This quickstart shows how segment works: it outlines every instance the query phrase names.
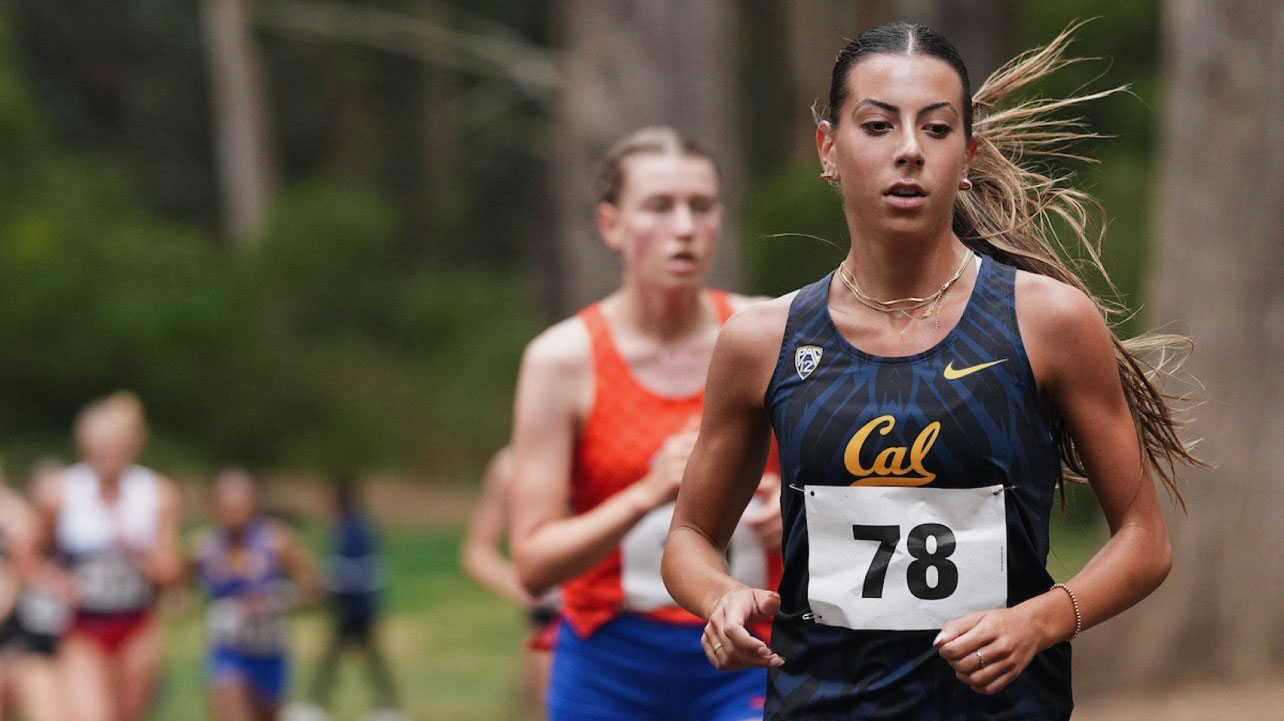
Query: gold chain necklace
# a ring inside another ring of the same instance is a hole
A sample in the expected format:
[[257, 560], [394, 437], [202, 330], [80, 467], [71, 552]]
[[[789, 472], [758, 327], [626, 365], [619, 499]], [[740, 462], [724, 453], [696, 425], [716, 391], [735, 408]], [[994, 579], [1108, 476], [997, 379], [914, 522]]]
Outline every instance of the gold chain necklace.
[[[854, 274], [847, 270], [844, 263], [840, 263], [838, 270], [839, 279], [862, 304], [880, 312], [888, 314], [899, 313], [910, 319], [924, 319], [936, 315], [935, 328], [940, 329], [940, 307], [945, 293], [961, 276], [975, 253], [969, 248], [956, 272], [933, 293], [925, 297], [911, 297], [882, 301], [872, 298], [862, 291], [856, 281]], [[926, 307], [927, 309], [922, 315], [916, 316], [911, 312]]]

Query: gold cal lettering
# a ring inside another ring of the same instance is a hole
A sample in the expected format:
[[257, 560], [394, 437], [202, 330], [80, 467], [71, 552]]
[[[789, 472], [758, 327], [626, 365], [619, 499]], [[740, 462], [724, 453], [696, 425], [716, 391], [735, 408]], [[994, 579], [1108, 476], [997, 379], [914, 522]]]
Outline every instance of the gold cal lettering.
[[895, 427], [895, 418], [889, 414], [872, 419], [854, 434], [845, 451], [844, 460], [846, 469], [858, 479], [850, 485], [920, 486], [929, 483], [936, 478], [936, 474], [927, 470], [924, 465], [924, 461], [940, 432], [940, 421], [932, 421], [917, 436], [909, 449], [898, 445], [886, 448], [877, 454], [871, 467], [863, 467], [860, 456], [867, 440], [876, 431], [884, 437]]

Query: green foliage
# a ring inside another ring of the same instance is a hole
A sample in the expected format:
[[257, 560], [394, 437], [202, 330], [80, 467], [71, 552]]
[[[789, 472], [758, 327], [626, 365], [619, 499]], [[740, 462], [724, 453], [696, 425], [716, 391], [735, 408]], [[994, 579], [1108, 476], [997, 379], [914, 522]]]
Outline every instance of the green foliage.
[[[1045, 43], [1066, 26], [1077, 20], [1089, 20], [1076, 33], [1071, 55], [1089, 57], [1087, 61], [1061, 69], [1043, 82], [1034, 92], [1055, 98], [1127, 84], [1129, 91], [1081, 106], [1078, 110], [1093, 131], [1110, 137], [1082, 143], [1076, 150], [1101, 162], [1097, 166], [1065, 168], [1077, 174], [1076, 184], [1092, 192], [1102, 204], [1107, 222], [1102, 255], [1119, 294], [1113, 298], [1136, 310], [1141, 296], [1149, 230], [1148, 208], [1152, 197], [1150, 181], [1158, 87], [1156, 67], [1159, 4], [1153, 0], [1125, 3], [1102, 0], [1057, 0], [1049, 2], [1015, 4], [1013, 27], [1020, 29], [1015, 40], [1021, 50]], [[1110, 295], [1105, 283], [1093, 282], [1095, 292]], [[1130, 321], [1121, 328], [1126, 334], [1142, 330]]]
[[800, 166], [771, 175], [753, 189], [745, 204], [745, 234], [744, 254], [749, 292], [778, 296], [817, 280], [836, 267], [845, 256], [849, 245], [848, 233], [840, 199], [824, 181], [818, 179], [814, 167]]
[[[493, 449], [506, 429], [510, 388], [494, 378], [512, 376], [520, 347], [530, 333], [523, 288], [513, 284], [510, 273], [422, 271], [411, 276], [397, 266], [392, 253], [398, 218], [388, 204], [373, 196], [321, 183], [305, 183], [283, 195], [266, 233], [248, 253], [221, 252], [200, 229], [159, 220], [140, 208], [114, 164], [40, 142], [40, 117], [16, 78], [0, 69], [0, 155], [27, 161], [25, 177], [0, 202], [0, 363], [1, 435], [25, 457], [65, 449], [71, 416], [85, 401], [124, 386], [141, 394], [161, 431], [162, 447], [199, 465], [232, 461], [335, 469], [370, 464], [431, 465]], [[486, 313], [496, 320], [478, 330], [476, 313]]]
[[[65, 447], [70, 419], [85, 400], [124, 386], [141, 393], [157, 429], [152, 454], [200, 465], [228, 461], [330, 468], [367, 464], [428, 467], [439, 473], [471, 472], [505, 437], [520, 348], [536, 329], [531, 259], [550, 189], [532, 179], [547, 171], [548, 110], [506, 85], [356, 45], [261, 29], [258, 35], [270, 98], [273, 141], [283, 187], [269, 227], [248, 251], [219, 248], [211, 228], [218, 209], [198, 4], [85, 5], [67, 1], [0, 4], [0, 368], [0, 447], [25, 457]], [[1110, 222], [1104, 253], [1125, 301], [1135, 305], [1144, 270], [1156, 87], [1157, 1], [1053, 0], [1011, 4], [1012, 49], [1037, 46], [1076, 18], [1103, 16], [1080, 30], [1074, 50], [1107, 59], [1066, 68], [1037, 90], [1049, 97], [1129, 82], [1135, 92], [1088, 105], [1084, 110], [1093, 129], [1117, 136], [1080, 148], [1103, 162], [1098, 168], [1068, 168], [1104, 202]], [[814, 161], [790, 166], [794, 113], [805, 116], [808, 97], [786, 112], [764, 112], [803, 93], [777, 33], [789, 4], [755, 2], [752, 25], [741, 39], [748, 100], [726, 112], [754, 141], [744, 151], [746, 289], [759, 293], [782, 294], [820, 278], [840, 261], [849, 243], [839, 200], [816, 176]], [[546, 47], [552, 43], [553, 4], [490, 0], [447, 0], [470, 23], [491, 21]], [[410, 0], [382, 0], [370, 4], [406, 13], [425, 11]]]

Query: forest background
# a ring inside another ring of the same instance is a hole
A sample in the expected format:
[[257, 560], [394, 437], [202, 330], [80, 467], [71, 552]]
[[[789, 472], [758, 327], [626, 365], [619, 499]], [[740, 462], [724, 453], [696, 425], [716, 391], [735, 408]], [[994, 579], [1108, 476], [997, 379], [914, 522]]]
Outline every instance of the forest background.
[[[1090, 128], [1105, 135], [1077, 148], [1100, 164], [1057, 167], [1102, 201], [1108, 222], [1104, 255], [1124, 304], [1141, 313], [1122, 321], [1126, 333], [1168, 324], [1196, 336], [1203, 348], [1192, 365], [1208, 401], [1194, 430], [1220, 470], [1183, 476], [1191, 515], [1174, 514], [1179, 567], [1159, 597], [1086, 652], [1101, 686], [1119, 685], [1118, 668], [1156, 685], [1194, 677], [1261, 678], [1284, 660], [1284, 609], [1261, 589], [1284, 588], [1284, 565], [1269, 552], [1284, 543], [1284, 492], [1274, 480], [1282, 455], [1284, 317], [1279, 230], [1284, 210], [1284, 135], [1272, 118], [1284, 104], [1284, 6], [1270, 0], [975, 0], [737, 0], [382, 0], [224, 0], [87, 3], [70, 0], [0, 0], [0, 450], [13, 477], [43, 456], [73, 457], [69, 424], [85, 401], [127, 387], [144, 399], [154, 431], [146, 462], [189, 479], [235, 461], [274, 475], [314, 477], [353, 469], [467, 493], [509, 428], [512, 385], [522, 347], [540, 328], [601, 294], [619, 274], [615, 259], [592, 238], [590, 190], [595, 160], [611, 140], [645, 123], [670, 122], [712, 146], [721, 159], [729, 218], [716, 282], [741, 292], [779, 294], [822, 275], [842, 257], [846, 234], [838, 201], [816, 174], [811, 107], [825, 99], [830, 65], [845, 36], [893, 17], [928, 21], [956, 40], [972, 70], [974, 86], [1005, 58], [1045, 42], [1074, 20], [1096, 18], [1077, 31], [1074, 52], [1096, 59], [1063, 69], [1037, 90], [1049, 97], [1125, 84], [1131, 89], [1082, 108]], [[1097, 524], [1091, 502], [1072, 502], [1067, 516], [1082, 527]]]

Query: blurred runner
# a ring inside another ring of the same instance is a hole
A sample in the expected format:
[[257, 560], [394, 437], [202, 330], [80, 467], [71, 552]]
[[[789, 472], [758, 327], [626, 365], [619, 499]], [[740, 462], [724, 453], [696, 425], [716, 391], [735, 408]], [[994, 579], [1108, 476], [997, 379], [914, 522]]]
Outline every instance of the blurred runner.
[[320, 588], [313, 564], [288, 527], [262, 516], [255, 481], [244, 469], [227, 469], [216, 478], [212, 495], [212, 508], [216, 526], [203, 532], [193, 559], [193, 571], [209, 596], [206, 632], [208, 652], [207, 671], [213, 717], [218, 721], [276, 721], [285, 694], [288, 672], [287, 614], [297, 596], [303, 603], [320, 598]]
[[60, 664], [63, 682], [76, 693], [65, 694], [71, 721], [132, 721], [143, 717], [152, 698], [162, 661], [161, 631], [152, 616], [156, 590], [180, 580], [183, 571], [178, 536], [181, 509], [178, 491], [171, 481], [136, 463], [148, 435], [142, 405], [134, 395], [122, 392], [87, 405], [75, 423], [75, 435], [84, 460], [38, 488], [36, 502], [44, 532], [50, 534], [59, 562], [71, 576], [61, 583], [70, 588], [74, 610], [71, 627], [62, 644]]
[[333, 495], [335, 518], [331, 541], [331, 553], [326, 562], [325, 581], [334, 623], [333, 634], [322, 654], [309, 693], [310, 704], [300, 704], [291, 709], [289, 720], [308, 721], [327, 718], [335, 684], [335, 673], [338, 662], [345, 649], [352, 647], [362, 653], [377, 708], [365, 717], [367, 721], [399, 721], [406, 717], [399, 710], [400, 702], [392, 675], [379, 643], [377, 624], [380, 591], [383, 585], [382, 561], [373, 524], [361, 507], [354, 478], [342, 474], [336, 481]]
[[[42, 580], [47, 574], [46, 565], [39, 552], [37, 520], [32, 510], [19, 494], [4, 485], [3, 469], [0, 469], [0, 719], [11, 719], [16, 708], [27, 721], [60, 721], [65, 718], [55, 664], [57, 636], [67, 619], [66, 607], [57, 603], [42, 604], [42, 597], [27, 585]], [[55, 626], [50, 633], [42, 633], [41, 621], [51, 621]], [[47, 612], [52, 607], [53, 617]]]
[[[741, 721], [761, 718], [766, 674], [760, 669], [720, 675], [704, 656], [700, 643], [703, 620], [677, 607], [660, 577], [661, 556], [679, 483], [698, 431], [706, 374], [721, 324], [755, 300], [703, 287], [722, 228], [718, 173], [711, 154], [670, 128], [645, 128], [625, 137], [609, 150], [598, 181], [597, 216], [601, 236], [623, 259], [622, 284], [612, 295], [543, 332], [526, 349], [518, 384], [513, 439], [516, 473], [512, 503], [514, 561], [526, 589], [535, 594], [562, 583], [564, 621], [559, 632], [548, 692], [548, 715], [553, 720]], [[746, 583], [769, 584], [770, 542], [742, 522], [731, 545], [731, 566]], [[777, 507], [749, 511], [778, 516]]]
[[506, 446], [493, 456], [486, 469], [481, 494], [461, 550], [461, 562], [465, 571], [475, 582], [525, 608], [530, 632], [525, 645], [523, 679], [525, 701], [542, 710], [559, 621], [560, 594], [554, 589], [537, 599], [531, 596], [521, 584], [511, 562], [502, 552], [507, 533], [509, 513], [509, 497], [513, 476], [513, 464], [511, 450]]

